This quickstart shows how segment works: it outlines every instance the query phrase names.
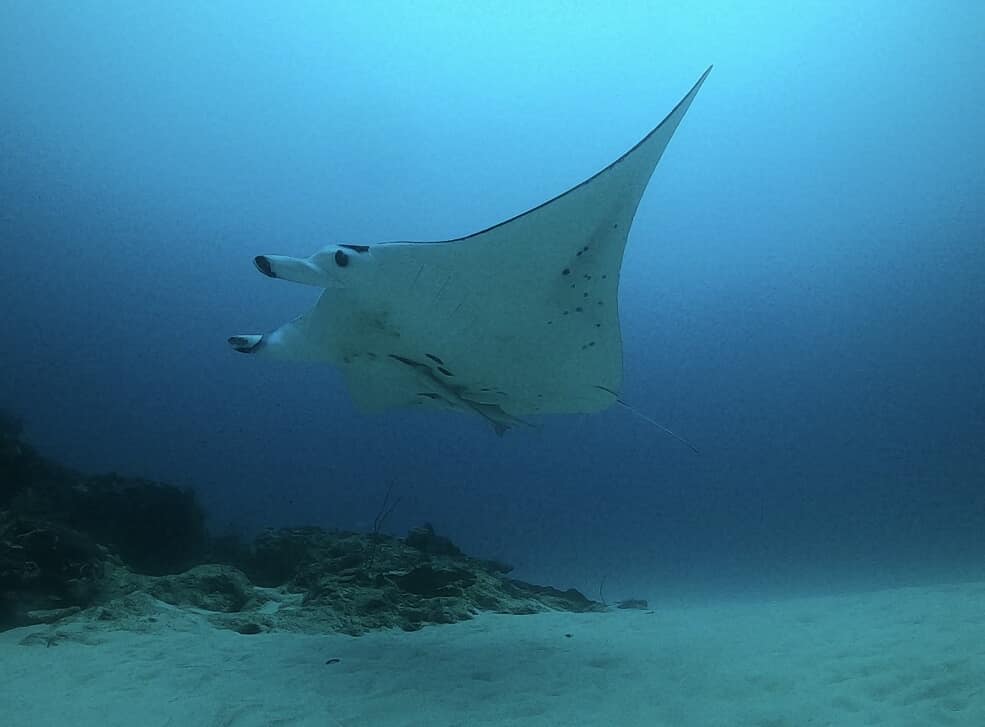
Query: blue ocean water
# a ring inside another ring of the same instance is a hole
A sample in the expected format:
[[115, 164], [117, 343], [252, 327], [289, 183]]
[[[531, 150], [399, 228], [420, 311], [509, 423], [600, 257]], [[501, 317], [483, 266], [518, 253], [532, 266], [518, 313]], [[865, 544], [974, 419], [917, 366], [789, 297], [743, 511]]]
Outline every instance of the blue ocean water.
[[[427, 520], [469, 552], [512, 562], [521, 577], [594, 591], [603, 578], [611, 595], [826, 590], [982, 576], [985, 551], [985, 157], [985, 53], [980, 42], [985, 7], [978, 3], [605, 3], [133, 3], [8, 2], [0, 10], [0, 302], [3, 312], [0, 405], [24, 417], [27, 438], [46, 454], [75, 468], [139, 475], [195, 487], [219, 532], [302, 524], [366, 530], [390, 484], [402, 500], [386, 526], [396, 534]], [[543, 419], [538, 429], [495, 437], [480, 419], [424, 412], [360, 415], [334, 369], [251, 361], [228, 350], [228, 334], [271, 329], [311, 306], [318, 292], [258, 276], [251, 259], [261, 253], [306, 255], [325, 244], [453, 238], [487, 227], [561, 193], [623, 154], [665, 115], [711, 62], [715, 68], [668, 149], [639, 208], [623, 266], [620, 299], [625, 355], [625, 399], [698, 445], [700, 456], [624, 411]]]

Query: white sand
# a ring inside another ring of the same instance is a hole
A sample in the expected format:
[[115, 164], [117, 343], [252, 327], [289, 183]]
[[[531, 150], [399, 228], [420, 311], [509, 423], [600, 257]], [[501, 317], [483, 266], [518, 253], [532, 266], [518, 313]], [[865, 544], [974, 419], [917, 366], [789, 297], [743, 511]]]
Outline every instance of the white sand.
[[[113, 631], [94, 625], [25, 628], [0, 634], [0, 722], [7, 727], [54, 725], [188, 726], [307, 725], [315, 726], [414, 725], [433, 727], [485, 725], [748, 726], [767, 727], [985, 725], [985, 583], [750, 604], [723, 604], [712, 607], [581, 615], [483, 616], [469, 623], [427, 628], [417, 633], [387, 632], [357, 638], [274, 633], [247, 636], [210, 627], [200, 616], [161, 605], [158, 619], [143, 633]], [[44, 643], [53, 632], [64, 637], [49, 647]]]

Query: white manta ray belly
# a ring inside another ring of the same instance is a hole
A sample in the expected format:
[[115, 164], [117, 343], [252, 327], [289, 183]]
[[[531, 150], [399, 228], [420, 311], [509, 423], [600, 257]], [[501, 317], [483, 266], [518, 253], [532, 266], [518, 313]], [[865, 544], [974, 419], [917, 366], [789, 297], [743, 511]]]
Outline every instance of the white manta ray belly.
[[628, 233], [644, 190], [669, 141], [711, 69], [709, 68], [668, 116], [635, 147], [594, 176], [548, 202], [493, 227], [462, 238], [438, 242], [389, 242], [370, 245], [331, 245], [306, 258], [258, 256], [254, 263], [264, 275], [325, 288], [313, 310], [270, 333], [235, 336], [228, 341], [237, 351], [294, 360], [322, 361], [340, 367], [355, 401], [367, 411], [402, 406], [421, 406], [469, 412], [485, 418], [499, 434], [531, 414], [600, 412], [617, 401], [622, 382], [622, 349], [618, 310], [619, 275]]

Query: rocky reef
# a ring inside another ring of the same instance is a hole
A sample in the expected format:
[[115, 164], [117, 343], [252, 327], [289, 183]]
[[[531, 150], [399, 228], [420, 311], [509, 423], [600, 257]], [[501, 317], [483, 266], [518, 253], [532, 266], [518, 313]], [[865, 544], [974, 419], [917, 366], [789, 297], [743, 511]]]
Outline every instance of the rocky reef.
[[358, 633], [384, 628], [415, 630], [425, 625], [463, 621], [482, 611], [525, 615], [547, 610], [594, 611], [605, 608], [574, 590], [562, 591], [511, 579], [506, 564], [469, 557], [429, 525], [413, 529], [404, 539], [376, 533], [326, 531], [319, 528], [265, 530], [250, 543], [208, 536], [203, 512], [193, 492], [165, 484], [115, 475], [87, 476], [52, 463], [22, 441], [17, 420], [0, 413], [0, 630], [30, 624], [91, 619], [136, 629], [164, 604], [204, 613], [214, 625], [248, 634], [271, 630]]

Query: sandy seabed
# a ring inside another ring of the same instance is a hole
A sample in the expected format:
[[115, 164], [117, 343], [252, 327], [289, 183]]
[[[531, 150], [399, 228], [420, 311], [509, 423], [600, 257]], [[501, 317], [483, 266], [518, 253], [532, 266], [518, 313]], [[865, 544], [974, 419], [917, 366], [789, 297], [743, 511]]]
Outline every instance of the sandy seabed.
[[137, 632], [99, 621], [19, 628], [0, 634], [0, 721], [7, 727], [70, 726], [348, 726], [597, 725], [661, 727], [718, 726], [795, 727], [985, 725], [985, 582], [773, 601], [588, 614], [551, 613], [525, 616], [481, 615], [472, 621], [411, 632], [389, 631], [357, 637], [276, 632], [246, 635], [211, 626], [203, 614], [162, 604]]

